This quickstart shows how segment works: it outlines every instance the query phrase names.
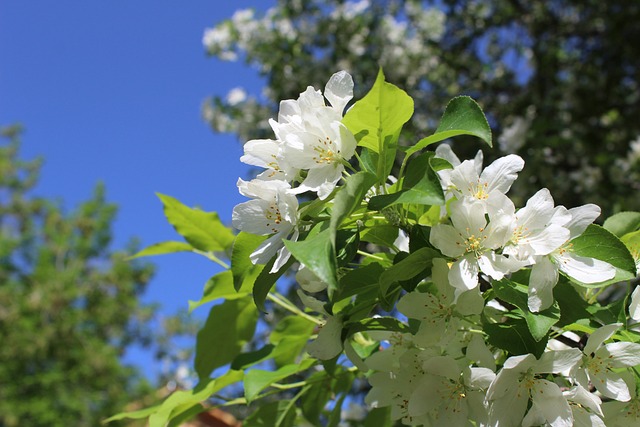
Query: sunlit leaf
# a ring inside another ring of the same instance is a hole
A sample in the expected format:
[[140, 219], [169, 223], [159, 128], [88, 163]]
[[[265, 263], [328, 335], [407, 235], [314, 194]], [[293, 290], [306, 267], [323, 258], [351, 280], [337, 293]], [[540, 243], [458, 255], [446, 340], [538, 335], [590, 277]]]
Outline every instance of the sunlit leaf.
[[177, 232], [181, 235], [195, 248], [203, 251], [214, 252], [227, 250], [231, 245], [234, 239], [234, 236], [230, 229], [223, 224], [220, 220], [217, 213], [213, 212], [205, 212], [199, 209], [191, 208], [186, 206], [173, 197], [157, 193], [163, 204], [166, 218], [173, 225]]

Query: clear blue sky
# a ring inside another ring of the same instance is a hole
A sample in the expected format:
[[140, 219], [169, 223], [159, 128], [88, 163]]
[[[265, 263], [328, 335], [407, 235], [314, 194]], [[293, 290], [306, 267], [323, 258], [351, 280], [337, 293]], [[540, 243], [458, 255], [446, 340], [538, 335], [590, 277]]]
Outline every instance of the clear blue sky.
[[[223, 221], [230, 222], [232, 207], [243, 200], [235, 185], [238, 176], [247, 177], [248, 169], [238, 161], [243, 150], [233, 135], [214, 135], [200, 117], [200, 105], [205, 97], [213, 94], [224, 95], [232, 88], [242, 86], [255, 93], [262, 87], [256, 71], [237, 63], [225, 63], [206, 57], [201, 41], [204, 29], [230, 16], [238, 8], [253, 7], [266, 10], [276, 1], [158, 0], [73, 0], [43, 1], [24, 0], [0, 2], [0, 126], [20, 122], [27, 128], [23, 137], [22, 158], [45, 157], [45, 163], [36, 194], [61, 199], [70, 210], [89, 197], [98, 180], [106, 184], [108, 200], [119, 205], [119, 213], [114, 226], [114, 248], [121, 248], [135, 235], [144, 246], [160, 241], [177, 239], [177, 235], [164, 218], [155, 191], [171, 195], [190, 205], [218, 211]], [[190, 253], [151, 258], [157, 266], [157, 273], [144, 298], [147, 302], [160, 302], [166, 314], [187, 306], [188, 299], [198, 299], [205, 281], [218, 270], [211, 263]], [[137, 363], [148, 363], [143, 355], [130, 356]], [[206, 316], [206, 308], [195, 314]]]

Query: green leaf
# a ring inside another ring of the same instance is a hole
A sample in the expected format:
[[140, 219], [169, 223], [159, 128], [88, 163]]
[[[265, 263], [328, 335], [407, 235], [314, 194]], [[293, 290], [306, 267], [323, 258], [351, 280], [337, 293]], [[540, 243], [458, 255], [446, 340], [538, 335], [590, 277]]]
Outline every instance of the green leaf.
[[[343, 122], [356, 137], [359, 146], [372, 150], [369, 157], [375, 164], [375, 174], [379, 183], [385, 182], [392, 167], [396, 155], [398, 138], [403, 125], [411, 118], [414, 108], [413, 100], [402, 90], [391, 84], [386, 82], [381, 69], [371, 90], [346, 113]], [[363, 168], [368, 169], [366, 163]]]
[[272, 355], [275, 363], [278, 367], [293, 363], [306, 346], [309, 339], [313, 332], [316, 325], [312, 322], [304, 318], [297, 316], [287, 316], [280, 320], [271, 333], [269, 341], [276, 346]]
[[231, 299], [241, 298], [251, 294], [253, 283], [261, 270], [253, 265], [248, 271], [249, 275], [247, 275], [240, 289], [236, 290], [234, 287], [232, 271], [226, 270], [211, 277], [205, 285], [202, 298], [198, 301], [189, 301], [189, 313], [196, 308], [220, 298]]
[[184, 237], [194, 248], [208, 252], [226, 251], [230, 247], [234, 239], [234, 235], [230, 229], [222, 224], [216, 212], [205, 212], [201, 210], [188, 207], [184, 205], [176, 199], [169, 196], [157, 193], [164, 206], [164, 212], [167, 219], [174, 227], [178, 233]]
[[542, 340], [547, 334], [553, 325], [557, 323], [560, 319], [560, 311], [557, 303], [548, 308], [537, 313], [532, 313], [528, 307], [528, 287], [511, 281], [507, 279], [494, 282], [492, 286], [496, 296], [502, 300], [512, 304], [518, 307], [526, 322], [532, 337], [537, 342]]
[[633, 232], [629, 233], [622, 236], [620, 240], [624, 243], [634, 258], [637, 259], [640, 255], [640, 230]]
[[386, 82], [381, 69], [371, 90], [348, 111], [342, 121], [355, 136], [362, 135], [358, 145], [372, 150], [377, 153], [383, 152], [385, 139], [397, 133], [413, 114], [414, 106], [413, 99], [402, 90], [392, 84]]
[[241, 370], [245, 369], [250, 366], [254, 365], [271, 357], [275, 346], [271, 344], [267, 344], [259, 349], [254, 351], [239, 354], [233, 361], [231, 365], [230, 369], [235, 370]]
[[387, 269], [380, 277], [379, 282], [381, 295], [385, 296], [392, 284], [413, 278], [427, 269], [431, 267], [433, 258], [441, 257], [440, 253], [433, 249], [424, 247], [414, 252], [396, 264]]
[[398, 236], [398, 232], [399, 228], [395, 226], [387, 224], [377, 224], [371, 227], [367, 227], [362, 230], [360, 234], [360, 240], [392, 248]]
[[636, 274], [635, 262], [628, 248], [614, 235], [602, 227], [591, 223], [587, 228], [584, 233], [571, 241], [573, 252], [578, 255], [598, 259], [606, 262], [614, 266], [617, 271], [616, 277], [609, 281], [603, 283], [593, 284], [581, 284], [581, 286], [592, 287], [599, 287], [608, 284], [635, 278]]
[[253, 296], [254, 302], [259, 311], [265, 312], [264, 303], [271, 289], [279, 278], [294, 264], [295, 260], [291, 258], [275, 273], [270, 273], [270, 271], [275, 262], [275, 256], [271, 261], [262, 268], [254, 283], [253, 290]]
[[350, 216], [360, 205], [367, 191], [376, 183], [377, 179], [375, 175], [363, 171], [350, 176], [345, 181], [345, 183], [336, 194], [333, 204], [333, 208], [331, 212], [330, 227], [332, 237], [334, 240], [337, 230], [344, 220]]
[[306, 359], [299, 364], [292, 364], [284, 366], [275, 371], [254, 369], [249, 370], [245, 373], [244, 380], [244, 384], [245, 398], [247, 399], [247, 403], [251, 403], [259, 394], [263, 390], [272, 384], [305, 370], [312, 366], [316, 361], [312, 359]]
[[374, 318], [368, 318], [348, 325], [348, 329], [347, 338], [358, 332], [371, 331], [387, 331], [405, 333], [412, 332], [408, 325], [393, 317], [376, 317]]
[[563, 276], [561, 276], [553, 291], [554, 297], [560, 308], [561, 317], [557, 325], [560, 327], [577, 322], [577, 321], [590, 318], [590, 314], [586, 309], [590, 306], [575, 289], [569, 281]]
[[391, 194], [375, 196], [371, 198], [368, 207], [373, 210], [382, 210], [384, 207], [400, 203], [408, 203], [424, 205], [441, 205], [445, 203], [444, 194], [439, 180], [430, 163], [433, 157], [434, 153], [429, 152], [417, 157], [410, 162], [403, 182], [401, 191]]
[[197, 335], [195, 360], [194, 365], [200, 379], [208, 378], [213, 370], [231, 362], [239, 354], [243, 347], [253, 336], [258, 316], [258, 312], [249, 296], [233, 300], [225, 300], [222, 304], [212, 307], [206, 323]]
[[233, 284], [236, 289], [240, 288], [244, 282], [245, 276], [254, 268], [254, 264], [250, 261], [250, 256], [266, 238], [266, 236], [260, 236], [244, 232], [240, 232], [235, 238], [232, 248], [231, 259], [231, 270], [233, 274]]
[[547, 341], [546, 337], [538, 342], [531, 335], [527, 322], [521, 317], [506, 312], [503, 317], [507, 320], [501, 323], [490, 323], [484, 314], [482, 317], [483, 330], [487, 333], [489, 344], [507, 351], [513, 355], [519, 355], [529, 353], [533, 353], [537, 358], [541, 356], [545, 349]]
[[422, 139], [412, 147], [406, 151], [406, 155], [408, 156], [434, 143], [459, 135], [469, 135], [478, 137], [492, 147], [492, 139], [491, 130], [484, 114], [480, 106], [471, 98], [467, 96], [460, 96], [452, 99], [447, 106], [434, 135]]
[[327, 229], [311, 237], [307, 236], [306, 240], [302, 240], [295, 242], [289, 241], [285, 241], [285, 246], [299, 262], [303, 263], [308, 268], [320, 279], [328, 284], [329, 293], [335, 291], [338, 286], [336, 271], [337, 271], [335, 251], [332, 241], [331, 229]]
[[180, 391], [176, 391], [167, 398], [165, 400], [149, 418], [149, 427], [165, 427], [169, 421], [190, 410], [201, 402], [205, 401], [213, 394], [229, 385], [242, 380], [243, 376], [243, 371], [230, 371], [215, 379], [207, 379], [200, 382], [193, 390]]
[[259, 406], [258, 409], [243, 421], [243, 427], [293, 427], [296, 416], [295, 405], [292, 405], [290, 400], [279, 400], [277, 401], [268, 403]]
[[334, 301], [337, 302], [343, 299], [349, 298], [355, 295], [363, 295], [369, 293], [373, 299], [377, 296], [379, 289], [379, 281], [380, 277], [385, 270], [379, 263], [373, 263], [348, 271], [340, 280], [340, 292], [335, 296]]
[[192, 251], [193, 247], [189, 244], [184, 242], [174, 241], [166, 241], [151, 245], [128, 258], [131, 259], [148, 256], [160, 255], [188, 251]]
[[310, 386], [308, 392], [303, 395], [301, 399], [301, 409], [305, 418], [314, 425], [320, 425], [320, 417], [333, 392], [332, 391], [331, 383], [333, 379], [324, 371], [322, 371], [313, 373], [308, 379]]
[[375, 408], [369, 411], [363, 423], [362, 427], [392, 427], [393, 423], [391, 420], [391, 406], [387, 406], [380, 408]]
[[353, 260], [360, 246], [360, 236], [357, 229], [349, 230], [343, 229], [338, 231], [336, 238], [336, 258], [338, 267], [343, 267]]
[[152, 414], [156, 412], [160, 409], [161, 405], [157, 405], [152, 407], [146, 408], [139, 410], [119, 413], [108, 418], [103, 421], [104, 424], [111, 423], [109, 422], [125, 419], [140, 419], [149, 417]]
[[621, 237], [626, 234], [638, 230], [640, 227], [640, 212], [620, 212], [610, 217], [604, 222], [603, 227], [618, 237]]

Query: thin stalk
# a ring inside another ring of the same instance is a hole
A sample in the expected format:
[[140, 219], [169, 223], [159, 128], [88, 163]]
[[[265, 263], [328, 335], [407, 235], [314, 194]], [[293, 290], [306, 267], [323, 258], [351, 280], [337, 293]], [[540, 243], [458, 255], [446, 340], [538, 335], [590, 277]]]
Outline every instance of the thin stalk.
[[385, 259], [376, 255], [371, 254], [363, 251], [361, 250], [357, 250], [357, 253], [360, 255], [374, 259], [380, 261], [385, 261]]
[[323, 323], [322, 321], [314, 317], [309, 315], [300, 309], [284, 297], [276, 293], [271, 292], [267, 294], [267, 298], [289, 311], [314, 323], [318, 325], [322, 325]]
[[202, 251], [195, 248], [191, 251], [197, 254], [201, 255], [216, 263], [226, 269], [230, 269], [230, 266], [223, 261], [218, 258], [211, 252]]

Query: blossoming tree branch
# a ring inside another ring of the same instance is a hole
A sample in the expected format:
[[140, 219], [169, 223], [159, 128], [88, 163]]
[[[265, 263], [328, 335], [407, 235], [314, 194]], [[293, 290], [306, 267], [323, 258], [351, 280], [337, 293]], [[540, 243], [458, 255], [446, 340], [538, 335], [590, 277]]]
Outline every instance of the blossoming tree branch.
[[[632, 289], [639, 257], [640, 213], [622, 212], [595, 226], [601, 208], [592, 204], [575, 207], [556, 206], [549, 189], [540, 189], [521, 207], [515, 206], [507, 193], [526, 163], [518, 155], [503, 156], [484, 168], [481, 150], [474, 159], [460, 160], [448, 144], [433, 145], [460, 135], [474, 136], [491, 146], [491, 131], [481, 108], [469, 97], [456, 97], [447, 105], [436, 132], [408, 147], [398, 145], [400, 133], [413, 114], [413, 101], [404, 91], [385, 81], [382, 70], [368, 94], [348, 108], [353, 96], [353, 80], [343, 70], [331, 76], [323, 92], [309, 87], [296, 99], [282, 101], [277, 119], [269, 120], [275, 138], [248, 141], [241, 161], [261, 169], [253, 180], [238, 179], [239, 192], [248, 198], [233, 209], [232, 224], [236, 234], [222, 224], [217, 215], [186, 207], [173, 198], [161, 195], [166, 217], [186, 241], [163, 242], [143, 250], [138, 257], [187, 250], [203, 255], [225, 268], [208, 281], [201, 300], [191, 304], [192, 309], [213, 302], [207, 322], [198, 335], [194, 366], [200, 382], [193, 390], [178, 391], [156, 407], [112, 417], [149, 418], [150, 426], [176, 425], [210, 406], [251, 405], [252, 412], [243, 422], [244, 426], [360, 425], [389, 426], [398, 421], [405, 425], [440, 426], [640, 426], [640, 333], [640, 291]], [[369, 383], [364, 401], [370, 411], [358, 421], [340, 420], [343, 406], [358, 398], [350, 393], [355, 380]], [[256, 328], [259, 317], [273, 305], [288, 313], [265, 335]], [[286, 298], [275, 282], [291, 282], [294, 272], [297, 301]], [[600, 304], [600, 294], [616, 291], [621, 296], [609, 305]]]

